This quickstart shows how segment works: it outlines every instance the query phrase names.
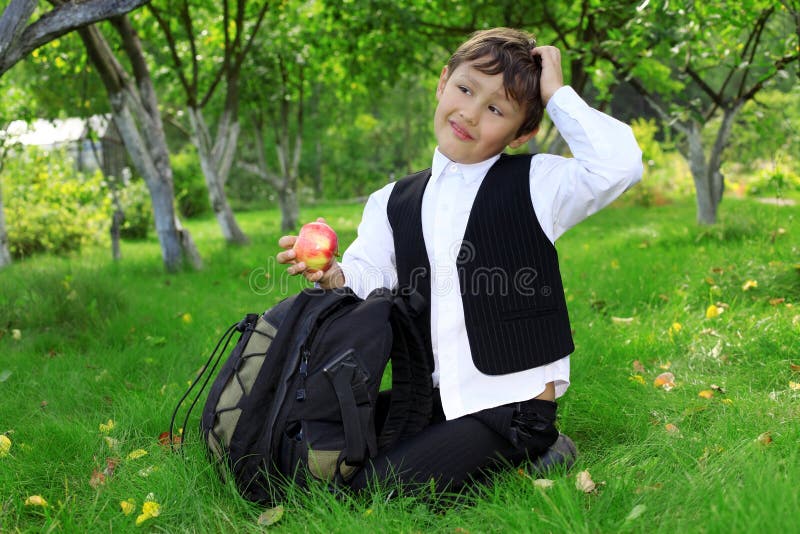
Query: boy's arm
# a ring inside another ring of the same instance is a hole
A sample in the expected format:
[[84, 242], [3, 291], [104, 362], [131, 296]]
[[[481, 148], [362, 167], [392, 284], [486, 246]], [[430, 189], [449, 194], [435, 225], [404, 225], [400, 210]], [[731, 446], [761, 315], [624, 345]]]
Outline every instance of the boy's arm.
[[537, 216], [546, 234], [554, 241], [567, 230], [582, 220], [609, 204], [626, 190], [640, 180], [643, 170], [640, 149], [629, 126], [587, 105], [571, 87], [563, 86], [559, 52], [553, 47], [538, 47], [531, 52], [542, 57], [542, 73], [540, 85], [547, 112], [572, 152], [573, 158], [544, 154], [535, 156], [531, 163], [531, 194]]

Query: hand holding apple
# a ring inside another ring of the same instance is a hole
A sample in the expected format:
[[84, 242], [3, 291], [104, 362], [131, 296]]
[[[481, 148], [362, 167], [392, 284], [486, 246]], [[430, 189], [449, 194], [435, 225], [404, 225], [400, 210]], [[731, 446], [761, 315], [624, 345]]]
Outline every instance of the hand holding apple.
[[338, 237], [332, 228], [323, 222], [317, 221], [305, 224], [300, 231], [298, 237], [293, 246], [296, 260], [305, 264], [309, 272], [326, 271], [331, 265], [335, 256], [338, 252]]
[[344, 274], [335, 259], [337, 252], [338, 240], [334, 231], [326, 224], [324, 218], [318, 218], [316, 222], [305, 225], [298, 236], [288, 235], [280, 238], [278, 244], [284, 250], [277, 254], [276, 258], [279, 264], [290, 264], [287, 272], [291, 275], [302, 274], [308, 281], [316, 283], [322, 288], [329, 289], [345, 286]]

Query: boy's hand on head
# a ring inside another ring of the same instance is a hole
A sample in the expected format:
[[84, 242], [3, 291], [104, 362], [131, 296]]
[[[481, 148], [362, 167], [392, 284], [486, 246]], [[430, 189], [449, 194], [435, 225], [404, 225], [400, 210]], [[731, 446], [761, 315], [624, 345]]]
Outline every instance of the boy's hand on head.
[[546, 106], [552, 96], [557, 90], [563, 86], [563, 74], [561, 64], [561, 57], [560, 50], [553, 46], [540, 46], [532, 49], [530, 54], [540, 57], [542, 69], [540, 80], [540, 88], [543, 104]]
[[[301, 274], [308, 280], [313, 283], [318, 283], [323, 289], [329, 289], [343, 287], [345, 282], [343, 273], [339, 264], [335, 260], [327, 270], [310, 272], [304, 262], [297, 261], [295, 252], [293, 248], [298, 236], [292, 235], [287, 235], [280, 238], [278, 244], [284, 251], [277, 253], [276, 258], [279, 264], [288, 264], [287, 272], [291, 275], [296, 275]], [[325, 222], [324, 218], [318, 218], [317, 221], [321, 222]]]

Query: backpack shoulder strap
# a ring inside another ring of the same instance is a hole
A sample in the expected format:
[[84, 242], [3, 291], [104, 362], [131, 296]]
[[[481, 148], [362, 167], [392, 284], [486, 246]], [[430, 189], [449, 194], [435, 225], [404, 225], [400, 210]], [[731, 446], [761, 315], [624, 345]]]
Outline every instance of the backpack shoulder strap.
[[391, 351], [392, 371], [392, 393], [390, 407], [381, 434], [378, 439], [378, 449], [389, 447], [400, 439], [416, 434], [426, 426], [430, 420], [432, 408], [432, 384], [431, 377], [433, 360], [430, 350], [421, 333], [420, 328], [426, 328], [419, 321], [424, 305], [424, 299], [417, 291], [395, 290], [392, 295], [393, 303], [391, 314], [391, 322], [393, 333], [393, 342]]

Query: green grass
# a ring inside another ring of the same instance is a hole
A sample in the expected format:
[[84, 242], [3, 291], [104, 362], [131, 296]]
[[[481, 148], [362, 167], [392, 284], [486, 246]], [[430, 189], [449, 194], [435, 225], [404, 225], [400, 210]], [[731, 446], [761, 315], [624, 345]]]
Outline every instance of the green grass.
[[[515, 470], [499, 474], [491, 485], [448, 503], [408, 495], [387, 499], [389, 487], [359, 498], [337, 499], [321, 489], [289, 495], [283, 517], [271, 530], [321, 532], [745, 532], [800, 528], [800, 391], [789, 388], [800, 376], [789, 364], [800, 362], [800, 208], [769, 206], [734, 198], [722, 204], [720, 225], [697, 228], [691, 201], [648, 209], [614, 205], [563, 236], [559, 249], [576, 342], [570, 391], [560, 400], [559, 426], [575, 440], [582, 454], [571, 473], [554, 473], [555, 486], [543, 491]], [[264, 530], [256, 522], [261, 509], [238, 498], [234, 488], [219, 481], [192, 432], [183, 457], [162, 450], [156, 437], [167, 428], [172, 408], [224, 329], [248, 311], [260, 311], [302, 286], [297, 279], [288, 280], [272, 261], [280, 234], [276, 212], [250, 212], [238, 216], [254, 243], [248, 247], [226, 247], [212, 219], [189, 223], [207, 265], [204, 271], [165, 275], [155, 240], [124, 243], [122, 263], [113, 265], [106, 250], [92, 250], [71, 258], [35, 257], [0, 272], [0, 431], [12, 440], [11, 452], [0, 460], [0, 531], [96, 531], [243, 532]], [[361, 206], [317, 206], [302, 219], [325, 215], [346, 244], [354, 238]], [[161, 515], [135, 528], [134, 520], [149, 493], [161, 504]], [[122, 459], [104, 485], [92, 488], [89, 477], [111, 457]], [[575, 474], [587, 469], [599, 488], [589, 495], [575, 488]], [[652, 386], [663, 365], [675, 375], [676, 387], [669, 392]], [[98, 428], [110, 418], [116, 425], [107, 435], [118, 443], [112, 451]], [[44, 509], [23, 505], [29, 495], [42, 495], [50, 505]], [[125, 517], [118, 502], [135, 498], [137, 511]], [[722, 303], [725, 310], [718, 318], [706, 319], [707, 306]], [[708, 400], [697, 395], [713, 385], [723, 388]], [[139, 459], [125, 459], [136, 448], [149, 452]], [[757, 280], [758, 287], [743, 291], [746, 280]], [[767, 432], [772, 441], [766, 445], [757, 439]]]

